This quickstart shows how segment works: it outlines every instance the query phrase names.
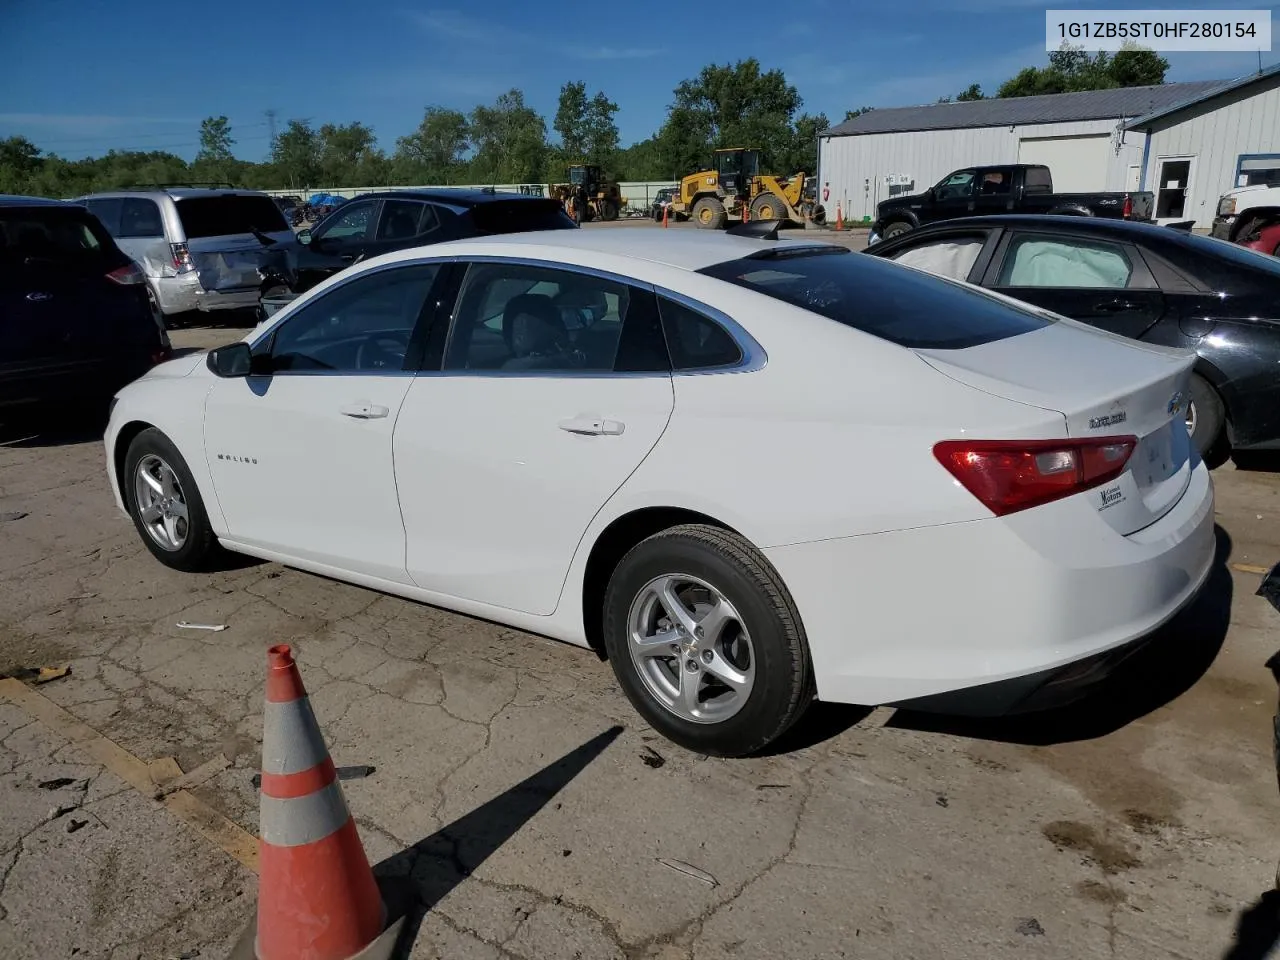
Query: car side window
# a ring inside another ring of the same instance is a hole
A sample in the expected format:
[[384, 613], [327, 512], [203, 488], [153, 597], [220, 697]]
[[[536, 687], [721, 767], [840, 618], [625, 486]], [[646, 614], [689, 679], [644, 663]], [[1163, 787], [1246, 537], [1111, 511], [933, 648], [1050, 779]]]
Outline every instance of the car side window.
[[404, 200], [388, 200], [384, 203], [376, 236], [377, 240], [395, 241], [414, 238], [430, 231], [438, 225], [438, 218], [433, 207], [423, 202]]
[[447, 371], [562, 372], [614, 371], [624, 323], [638, 289], [603, 277], [555, 269], [517, 264], [471, 264], [461, 289], [442, 368]]
[[367, 238], [376, 201], [365, 201], [344, 206], [339, 214], [315, 236], [324, 239], [359, 240]]
[[921, 243], [887, 257], [895, 262], [920, 269], [933, 274], [963, 281], [967, 280], [984, 246], [985, 238], [981, 236], [950, 237], [925, 243]]
[[971, 169], [957, 172], [949, 176], [937, 187], [935, 200], [961, 199], [969, 196], [973, 193], [974, 179], [977, 171]]
[[726, 329], [714, 320], [678, 302], [665, 297], [658, 297], [664, 331], [674, 371], [689, 371], [730, 366], [740, 363], [743, 358], [742, 350]]
[[87, 199], [85, 206], [103, 225], [114, 238], [119, 236], [123, 203], [123, 198]]
[[158, 205], [153, 200], [142, 198], [126, 198], [123, 202], [121, 213], [120, 231], [117, 236], [121, 238], [159, 238], [164, 236], [163, 223]]
[[981, 196], [1007, 196], [1012, 193], [1013, 173], [1013, 168], [1004, 168], [985, 171], [982, 176], [979, 191]]
[[254, 363], [271, 374], [316, 371], [374, 375], [402, 371], [409, 344], [440, 268], [437, 264], [417, 264], [370, 273], [349, 281], [319, 296], [281, 324], [272, 336], [264, 358]]
[[1118, 289], [1129, 286], [1135, 267], [1122, 245], [1101, 241], [1022, 236], [1014, 237], [1008, 248], [999, 276], [998, 287], [1085, 288]]

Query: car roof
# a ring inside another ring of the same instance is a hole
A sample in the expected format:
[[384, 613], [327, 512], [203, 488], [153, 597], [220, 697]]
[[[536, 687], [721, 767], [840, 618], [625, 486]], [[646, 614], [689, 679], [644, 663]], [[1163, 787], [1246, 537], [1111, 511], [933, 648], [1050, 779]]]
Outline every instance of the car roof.
[[1078, 232], [1104, 236], [1137, 238], [1144, 235], [1151, 236], [1150, 231], [1158, 231], [1160, 236], [1176, 235], [1180, 232], [1153, 223], [1106, 218], [1071, 215], [1025, 214], [996, 214], [959, 218], [930, 224], [910, 232], [911, 237], [926, 233], [951, 232], [968, 228], [1003, 226], [1059, 228], [1067, 227]]
[[85, 199], [96, 199], [126, 197], [160, 197], [165, 196], [175, 199], [242, 195], [267, 196], [260, 191], [244, 188], [213, 188], [179, 187], [163, 187], [99, 191], [85, 195]]
[[359, 195], [348, 201], [371, 199], [408, 199], [432, 201], [452, 204], [469, 208], [499, 201], [548, 201], [547, 197], [513, 192], [495, 191], [473, 188], [427, 188], [380, 191], [376, 191]]
[[689, 228], [673, 230], [643, 227], [599, 228], [508, 233], [444, 242], [427, 248], [433, 255], [464, 254], [472, 247], [507, 247], [513, 257], [527, 251], [542, 258], [557, 251], [580, 251], [643, 260], [692, 272], [717, 264], [774, 249], [848, 249], [839, 245], [821, 242], [793, 240], [768, 240]]
[[45, 207], [49, 206], [62, 207], [79, 206], [71, 201], [39, 197], [0, 194], [0, 207]]

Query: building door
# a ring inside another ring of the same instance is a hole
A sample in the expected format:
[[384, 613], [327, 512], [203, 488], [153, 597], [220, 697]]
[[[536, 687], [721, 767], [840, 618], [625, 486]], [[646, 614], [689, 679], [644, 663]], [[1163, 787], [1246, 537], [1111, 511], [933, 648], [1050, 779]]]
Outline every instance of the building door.
[[1162, 157], [1157, 160], [1158, 175], [1155, 186], [1156, 198], [1155, 218], [1157, 222], [1185, 220], [1189, 218], [1191, 181], [1194, 171], [1194, 157]]
[[1127, 172], [1126, 185], [1125, 189], [1129, 192], [1136, 192], [1140, 190], [1141, 186], [1141, 166], [1137, 164], [1127, 166]]
[[1055, 193], [1100, 192], [1106, 189], [1110, 150], [1110, 135], [1091, 135], [1089, 136], [1026, 138], [1020, 139], [1018, 162], [1024, 164], [1041, 164], [1049, 167]]

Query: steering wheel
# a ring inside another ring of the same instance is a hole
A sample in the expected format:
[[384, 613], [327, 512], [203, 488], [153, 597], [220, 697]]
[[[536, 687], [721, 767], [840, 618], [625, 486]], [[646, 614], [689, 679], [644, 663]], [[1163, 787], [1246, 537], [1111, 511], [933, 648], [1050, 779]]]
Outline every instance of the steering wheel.
[[374, 334], [360, 343], [356, 355], [356, 369], [361, 370], [372, 369], [376, 370], [391, 369], [398, 370], [402, 367], [410, 340], [410, 333], [402, 331], [391, 331]]

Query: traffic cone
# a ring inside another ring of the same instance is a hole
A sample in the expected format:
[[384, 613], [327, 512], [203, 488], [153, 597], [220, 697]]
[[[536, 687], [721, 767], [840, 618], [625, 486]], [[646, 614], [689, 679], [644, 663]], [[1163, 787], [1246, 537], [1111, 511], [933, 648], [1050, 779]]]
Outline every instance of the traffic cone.
[[836, 231], [844, 231], [844, 221], [841, 204], [838, 201], [837, 206], [837, 214]]
[[669, 204], [663, 206], [662, 224], [663, 228], [668, 228], [668, 224]]
[[[260, 812], [260, 882], [256, 922], [241, 940], [242, 948], [232, 955], [263, 960], [383, 960], [390, 957], [404, 919], [398, 918], [388, 927], [387, 908], [369, 864], [289, 646], [282, 644], [269, 648], [264, 720]], [[240, 952], [252, 942], [253, 953]]]
[[746, 224], [745, 223], [749, 222], [749, 209], [747, 205], [743, 203], [742, 210], [742, 223]]

